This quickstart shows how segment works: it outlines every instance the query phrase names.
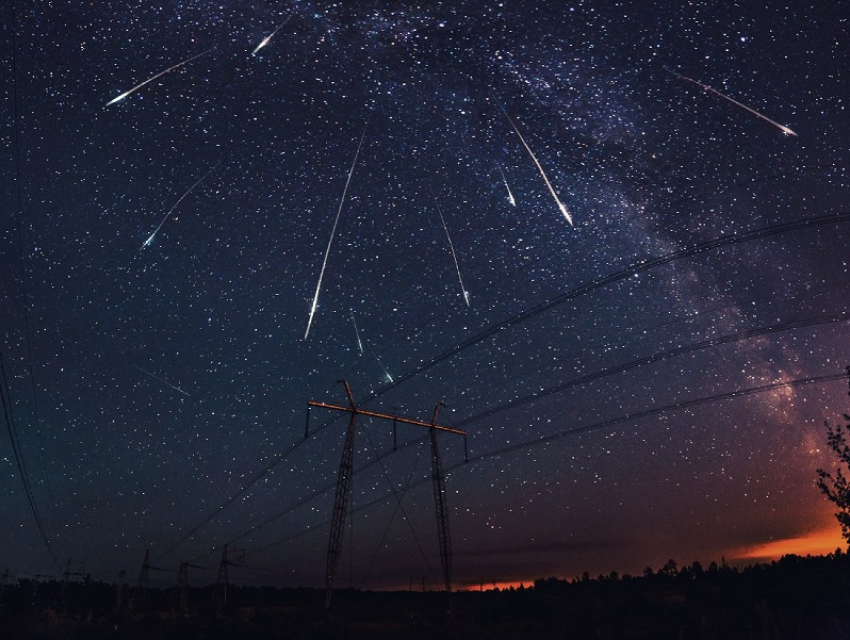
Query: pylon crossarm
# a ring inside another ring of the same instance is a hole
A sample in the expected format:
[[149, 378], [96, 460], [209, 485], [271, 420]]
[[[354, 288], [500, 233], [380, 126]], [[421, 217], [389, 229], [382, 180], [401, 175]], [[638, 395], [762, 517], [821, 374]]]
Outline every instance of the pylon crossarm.
[[436, 424], [430, 422], [368, 410], [337, 405], [316, 401], [308, 401], [308, 406], [336, 410], [364, 416], [392, 420], [398, 423], [408, 424], [418, 426], [433, 428], [440, 431], [466, 436], [467, 432], [463, 430]]

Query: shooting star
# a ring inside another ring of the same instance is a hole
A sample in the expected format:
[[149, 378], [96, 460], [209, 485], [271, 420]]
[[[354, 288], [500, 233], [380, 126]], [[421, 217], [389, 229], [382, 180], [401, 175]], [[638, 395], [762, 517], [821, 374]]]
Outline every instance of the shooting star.
[[363, 346], [359, 332], [354, 315], [353, 310], [350, 310], [352, 323], [353, 322], [357, 340], [359, 352], [359, 355], [362, 356], [364, 352]]
[[454, 262], [460, 286], [467, 306], [470, 306], [469, 293], [465, 288], [462, 280], [457, 257], [446, 223], [443, 216], [437, 199], [434, 196], [434, 201], [445, 232]]
[[372, 354], [376, 361], [379, 365], [383, 371], [387, 379], [390, 383], [394, 383], [394, 380], [386, 368], [382, 363], [375, 352], [371, 351]]
[[368, 127], [368, 120], [363, 130], [355, 156], [351, 166], [340, 202], [330, 237], [324, 256], [309, 316], [307, 327], [305, 332], [304, 339], [306, 340], [308, 336], [317, 306], [320, 291], [330, 252], [347, 193], [365, 137], [366, 131]]
[[574, 226], [573, 221], [565, 205], [561, 202], [553, 188], [540, 163], [515, 124], [503, 107], [499, 104], [500, 108], [510, 123], [525, 148], [538, 169], [542, 177], [552, 196], [555, 200], [561, 212], [571, 226]]
[[213, 49], [209, 49], [189, 58], [158, 73], [127, 91], [119, 95], [104, 105], [106, 106], [110, 106], [123, 100], [149, 83], [170, 72], [206, 54], [210, 52]]
[[140, 252], [152, 243], [155, 237], [164, 224], [184, 199], [219, 166], [220, 162], [219, 162], [210, 169], [185, 192], [169, 210], [150, 236], [145, 241], [138, 251]]
[[791, 136], [798, 137], [798, 134], [788, 127], [773, 120], [753, 109], [707, 85], [687, 76], [680, 74], [668, 69], [669, 72], [681, 79], [692, 83], [700, 87], [707, 92], [709, 92], [729, 102], [756, 117], [779, 129], [785, 136]]
[[174, 390], [182, 394], [187, 397], [191, 397], [190, 394], [184, 391], [178, 387], [161, 378], [150, 372], [142, 368], [135, 365], [131, 365], [136, 369], [154, 379], [164, 384]]
[[516, 201], [511, 191], [506, 179], [505, 175], [501, 167], [499, 169], [505, 186], [508, 194], [508, 199], [511, 205], [516, 206]]
[[290, 21], [291, 15], [287, 19], [276, 28], [274, 30], [271, 34], [265, 37], [256, 47], [252, 52], [252, 55], [256, 56], [257, 53], [268, 44], [273, 37]]

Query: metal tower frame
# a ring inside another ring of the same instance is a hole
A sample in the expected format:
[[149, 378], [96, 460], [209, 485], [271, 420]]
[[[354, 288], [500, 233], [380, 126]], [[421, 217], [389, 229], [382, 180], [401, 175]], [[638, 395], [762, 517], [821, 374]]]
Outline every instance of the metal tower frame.
[[205, 568], [187, 561], [179, 564], [176, 583], [172, 596], [172, 606], [178, 606], [179, 610], [184, 612], [188, 610], [188, 593], [189, 585], [188, 568], [195, 568], [201, 569]]
[[149, 582], [150, 582], [149, 574], [150, 570], [150, 549], [146, 549], [143, 562], [138, 581], [138, 587], [140, 588], [142, 595], [142, 601], [143, 603], [146, 599], [147, 592], [150, 586]]
[[146, 549], [144, 558], [138, 581], [138, 588], [140, 592], [142, 605], [146, 603], [147, 593], [150, 587], [150, 571], [170, 572], [172, 569], [165, 569], [153, 566], [150, 563], [150, 548]]
[[452, 588], [452, 552], [445, 487], [437, 436], [440, 431], [464, 436], [465, 458], [468, 460], [467, 432], [437, 424], [437, 419], [442, 403], [438, 403], [430, 422], [363, 409], [357, 406], [347, 380], [342, 380], [350, 405], [344, 406], [309, 400], [304, 438], [309, 437], [310, 408], [315, 407], [345, 412], [350, 414], [338, 475], [328, 547], [326, 569], [326, 592], [325, 607], [329, 608], [333, 587], [334, 578], [342, 548], [344, 528], [353, 473], [354, 438], [356, 431], [356, 420], [358, 415], [393, 421], [394, 446], [395, 450], [395, 430], [398, 423], [425, 427], [429, 429], [432, 465], [432, 477], [437, 515], [439, 549], [446, 592], [450, 592]]
[[452, 589], [452, 550], [446, 499], [445, 485], [437, 437], [436, 419], [443, 403], [438, 403], [435, 408], [429, 431], [431, 449], [432, 469], [432, 478], [437, 516], [438, 530], [438, 541], [444, 580], [445, 590], [450, 593]]
[[[212, 599], [215, 605], [222, 606], [227, 604], [227, 590], [229, 583], [229, 566], [238, 566], [244, 564], [245, 560], [245, 551], [231, 548], [229, 544], [225, 543], [223, 548], [216, 582], [213, 589]], [[231, 559], [232, 555], [237, 555], [236, 559]]]

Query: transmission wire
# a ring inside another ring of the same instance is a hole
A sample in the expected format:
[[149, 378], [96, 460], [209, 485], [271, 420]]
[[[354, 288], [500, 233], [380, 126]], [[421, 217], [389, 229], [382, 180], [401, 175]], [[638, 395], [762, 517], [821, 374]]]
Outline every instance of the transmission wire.
[[[39, 422], [34, 377], [32, 369], [31, 330], [26, 295], [26, 282], [23, 253], [23, 234], [22, 227], [23, 205], [21, 175], [21, 161], [19, 131], [19, 120], [17, 70], [17, 2], [12, 2], [12, 75], [13, 113], [14, 121], [13, 130], [15, 150], [16, 179], [16, 188], [18, 252], [26, 335], [27, 361], [37, 431]], [[51, 545], [38, 509], [27, 470], [14, 419], [14, 412], [4, 365], [0, 356], [0, 371], [2, 375], [0, 382], [3, 391], [0, 395], [3, 405], [5, 422], [9, 433], [16, 462], [30, 508], [33, 514], [38, 530], [48, 552], [58, 571], [62, 572], [62, 567]]]
[[[687, 408], [733, 397], [750, 395], [764, 392], [787, 386], [800, 386], [806, 384], [818, 384], [839, 379], [845, 374], [810, 378], [805, 378], [784, 382], [780, 382], [754, 388], [718, 394], [694, 400], [631, 414], [588, 426], [542, 437], [536, 440], [522, 442], [503, 449], [499, 449], [469, 458], [470, 463], [500, 455], [507, 452], [536, 445], [567, 436], [603, 428], [629, 420], [635, 420], [681, 408]], [[234, 540], [237, 540], [287, 515], [306, 502], [331, 490], [335, 485], [330, 484], [312, 493], [306, 500], [301, 501], [292, 507], [269, 518], [265, 522], [255, 526]], [[401, 445], [398, 448], [405, 448], [425, 441], [427, 436]], [[466, 462], [453, 465], [448, 470], [453, 470], [467, 463]], [[392, 454], [392, 451], [379, 456], [380, 460]], [[428, 479], [418, 481], [413, 486], [417, 486]], [[366, 467], [376, 463], [377, 459], [370, 462]], [[364, 507], [373, 504], [369, 502]], [[360, 507], [353, 511], [358, 511]]]
[[[375, 399], [442, 362], [480, 343], [499, 332], [512, 327], [564, 303], [639, 273], [689, 257], [731, 245], [746, 243], [755, 240], [797, 230], [850, 221], [850, 211], [819, 215], [760, 228], [743, 233], [726, 235], [653, 258], [640, 261], [612, 274], [598, 278], [552, 298], [527, 310], [514, 315], [472, 336], [459, 344], [424, 362], [398, 377], [392, 382], [367, 395], [358, 402], [358, 406]], [[302, 439], [277, 456], [225, 502], [158, 557], [168, 554], [183, 543], [242, 495], [305, 441]], [[313, 434], [321, 432], [339, 417], [327, 420], [313, 430]]]
[[642, 366], [707, 348], [741, 341], [747, 339], [789, 330], [831, 323], [850, 321], [850, 313], [841, 313], [763, 327], [743, 331], [672, 349], [588, 374], [488, 409], [454, 423], [453, 426], [459, 428], [493, 415], [575, 387]]
[[423, 448], [419, 447], [419, 453], [404, 485], [400, 495], [396, 491], [381, 457], [367, 433], [367, 438], [375, 456], [380, 461], [384, 476], [386, 478], [396, 502], [392, 513], [382, 536], [376, 547], [375, 552], [367, 567], [363, 581], [367, 581], [382, 546], [388, 535], [392, 524], [397, 513], [400, 509], [403, 517], [409, 528], [432, 579], [436, 582], [435, 576], [419, 539], [403, 506], [402, 501], [410, 486], [414, 472], [422, 456]]

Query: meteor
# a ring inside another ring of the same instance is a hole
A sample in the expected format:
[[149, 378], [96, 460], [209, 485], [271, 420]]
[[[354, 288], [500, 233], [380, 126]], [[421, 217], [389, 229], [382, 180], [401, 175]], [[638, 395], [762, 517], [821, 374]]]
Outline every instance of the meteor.
[[324, 256], [309, 316], [307, 327], [305, 332], [304, 339], [306, 340], [308, 336], [316, 309], [321, 287], [329, 256], [345, 199], [356, 165], [358, 157], [363, 145], [368, 124], [368, 120], [363, 130], [355, 156], [351, 166], [340, 202], [330, 237]]
[[202, 182], [219, 166], [220, 162], [219, 162], [210, 169], [185, 192], [169, 210], [158, 225], [153, 232], [145, 241], [138, 251], [140, 251], [150, 245], [159, 231], [167, 220], [185, 198]]
[[469, 292], [465, 288], [462, 280], [457, 257], [446, 223], [443, 216], [437, 199], [434, 196], [434, 201], [444, 230], [447, 237], [448, 242], [454, 262], [461, 290], [463, 294], [467, 306], [470, 306]]
[[386, 368], [382, 363], [375, 352], [372, 350], [372, 354], [376, 361], [379, 365], [383, 371], [387, 379], [390, 383], [394, 383], [394, 380]]
[[516, 201], [510, 189], [503, 171], [500, 166], [499, 169], [503, 179], [504, 184], [506, 188], [508, 195], [508, 199], [511, 205], [516, 206]]
[[362, 356], [364, 352], [363, 345], [360, 336], [356, 321], [354, 316], [353, 309], [350, 310], [351, 317], [354, 327], [358, 345], [359, 355]]
[[698, 86], [707, 92], [709, 92], [729, 102], [745, 111], [777, 128], [787, 136], [799, 136], [792, 129], [773, 120], [753, 109], [709, 86], [687, 76], [675, 72], [668, 69], [669, 72], [681, 79], [692, 83]]
[[187, 397], [191, 397], [190, 394], [184, 391], [178, 387], [172, 384], [150, 372], [142, 368], [135, 365], [131, 365], [136, 369], [154, 379], [164, 384], [174, 390], [182, 394]]
[[503, 107], [499, 104], [500, 108], [508, 120], [539, 171], [552, 196], [556, 202], [560, 211], [564, 216], [570, 225], [574, 226], [572, 219], [565, 205], [561, 202], [553, 188], [540, 163], [515, 124]]
[[256, 56], [257, 52], [266, 46], [270, 41], [278, 32], [284, 26], [288, 23], [292, 16], [288, 16], [287, 19], [276, 28], [274, 30], [271, 34], [265, 37], [256, 47], [252, 52], [252, 55]]
[[149, 83], [170, 72], [206, 54], [210, 52], [213, 49], [208, 49], [162, 71], [158, 73], [127, 91], [119, 95], [104, 105], [106, 106], [110, 106], [123, 100]]

